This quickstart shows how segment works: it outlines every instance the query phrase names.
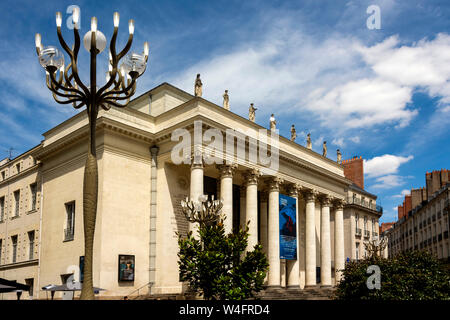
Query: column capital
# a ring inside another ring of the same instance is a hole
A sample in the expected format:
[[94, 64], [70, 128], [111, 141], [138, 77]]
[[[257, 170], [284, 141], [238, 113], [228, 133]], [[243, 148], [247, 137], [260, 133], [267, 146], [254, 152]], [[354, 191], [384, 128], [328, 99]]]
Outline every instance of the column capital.
[[200, 149], [196, 148], [193, 151], [190, 156], [191, 169], [198, 168], [203, 168], [205, 163], [204, 155], [202, 151]]
[[329, 207], [333, 206], [332, 205], [333, 199], [330, 195], [326, 194], [320, 194], [319, 193], [318, 198], [322, 206]]
[[220, 164], [216, 165], [216, 167], [219, 171], [220, 178], [232, 178], [238, 166], [237, 164]]
[[306, 202], [314, 202], [317, 198], [319, 194], [319, 193], [317, 190], [308, 188], [302, 188], [301, 191], [302, 195]]
[[268, 190], [271, 191], [279, 191], [280, 187], [284, 182], [284, 179], [276, 176], [274, 177], [270, 177], [265, 180], [268, 186]]
[[244, 184], [247, 186], [248, 185], [254, 185], [258, 183], [258, 180], [261, 175], [260, 171], [257, 169], [249, 169], [243, 173], [243, 175], [245, 182]]
[[333, 205], [335, 209], [339, 209], [343, 210], [344, 207], [346, 203], [347, 202], [343, 199], [342, 199], [337, 198], [333, 199]]
[[286, 187], [287, 191], [289, 196], [294, 197], [298, 197], [300, 193], [302, 188], [300, 184], [294, 183], [289, 183]]

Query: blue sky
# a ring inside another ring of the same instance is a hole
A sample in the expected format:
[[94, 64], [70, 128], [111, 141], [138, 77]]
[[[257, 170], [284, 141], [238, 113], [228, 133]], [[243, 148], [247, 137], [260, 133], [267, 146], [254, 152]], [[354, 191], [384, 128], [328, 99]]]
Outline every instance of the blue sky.
[[[109, 38], [113, 29], [112, 12], [119, 11], [121, 15], [119, 45], [127, 41], [127, 19], [135, 19], [136, 27], [133, 50], [141, 52], [144, 41], [150, 41], [149, 67], [138, 83], [138, 95], [163, 82], [168, 82], [192, 93], [195, 74], [201, 73], [205, 98], [220, 105], [224, 88], [229, 90], [231, 110], [246, 117], [250, 101], [258, 107], [256, 122], [268, 127], [269, 115], [274, 112], [282, 135], [289, 136], [290, 125], [296, 124], [299, 144], [307, 132], [311, 132], [314, 150], [321, 152], [322, 141], [327, 140], [329, 158], [336, 159], [335, 150], [340, 147], [344, 159], [357, 155], [365, 159], [365, 188], [376, 195], [385, 212], [382, 221], [391, 221], [396, 218], [396, 206], [402, 202], [401, 195], [411, 188], [423, 187], [425, 171], [450, 167], [450, 82], [450, 4], [446, 1], [231, 1], [187, 1], [2, 1], [0, 5], [0, 36], [2, 40], [0, 66], [0, 158], [7, 157], [7, 149], [13, 147], [17, 155], [38, 144], [42, 133], [75, 114], [72, 108], [55, 104], [44, 83], [44, 73], [35, 56], [34, 35], [41, 32], [44, 45], [56, 45], [55, 11], [63, 12], [63, 27], [69, 14], [65, 13], [70, 4], [81, 7], [81, 34], [90, 30], [90, 16], [97, 16], [99, 29]], [[369, 5], [379, 5], [381, 17], [381, 29], [369, 30], [365, 24], [369, 16], [366, 12]], [[107, 67], [106, 50], [99, 59], [99, 80]], [[88, 55], [85, 51], [80, 58], [80, 69], [88, 71]], [[63, 28], [63, 34], [71, 41], [71, 31]]]

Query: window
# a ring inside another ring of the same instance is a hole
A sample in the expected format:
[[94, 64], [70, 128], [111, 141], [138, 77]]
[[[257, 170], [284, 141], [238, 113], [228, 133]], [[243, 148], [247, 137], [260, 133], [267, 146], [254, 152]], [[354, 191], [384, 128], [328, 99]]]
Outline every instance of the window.
[[18, 217], [19, 216], [20, 200], [20, 190], [18, 190], [14, 192], [15, 206], [15, 217]]
[[2, 181], [5, 180], [6, 176], [5, 171], [2, 171], [1, 173]]
[[372, 233], [373, 233], [377, 232], [375, 230], [375, 220], [376, 219], [372, 218]]
[[1, 265], [2, 255], [2, 246], [3, 242], [1, 238], [0, 241], [0, 263]]
[[367, 228], [367, 218], [365, 215], [364, 220], [364, 229], [366, 232]]
[[29, 260], [33, 260], [34, 256], [34, 247], [35, 231], [30, 231], [29, 233], [28, 231], [29, 247]]
[[17, 238], [18, 236], [16, 235], [11, 237], [12, 245], [12, 263], [15, 263], [17, 260]]
[[20, 163], [16, 164], [17, 175], [19, 172], [20, 174]]
[[75, 201], [68, 203], [65, 204], [66, 212], [66, 225], [64, 241], [68, 241], [73, 240], [74, 236], [75, 216]]
[[356, 260], [359, 260], [359, 250], [360, 244], [358, 243], [356, 243], [356, 249], [355, 256]]
[[1, 197], [0, 200], [0, 222], [4, 220], [5, 206], [5, 197]]
[[359, 216], [357, 213], [355, 216], [355, 222], [356, 228], [359, 228]]
[[37, 191], [37, 185], [38, 184], [34, 183], [30, 185], [31, 199], [31, 209], [32, 211], [36, 210]]

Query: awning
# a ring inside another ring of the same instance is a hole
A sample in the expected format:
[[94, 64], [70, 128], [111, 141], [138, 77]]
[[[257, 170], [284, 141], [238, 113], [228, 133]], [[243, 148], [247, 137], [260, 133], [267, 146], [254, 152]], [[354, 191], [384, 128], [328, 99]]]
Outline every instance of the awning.
[[1, 278], [0, 279], [0, 293], [12, 292], [23, 291], [27, 291], [31, 288], [27, 285], [18, 283], [16, 281], [12, 281]]
[[[52, 284], [42, 287], [42, 290], [49, 291], [81, 291], [82, 287], [82, 283], [78, 282], [76, 282], [72, 284], [54, 285]], [[105, 291], [105, 289], [94, 287], [94, 293], [98, 293], [100, 291]]]

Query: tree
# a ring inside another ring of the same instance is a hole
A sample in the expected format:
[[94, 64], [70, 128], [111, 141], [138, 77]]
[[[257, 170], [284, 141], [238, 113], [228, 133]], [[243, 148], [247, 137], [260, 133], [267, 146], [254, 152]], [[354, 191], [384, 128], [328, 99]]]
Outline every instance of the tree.
[[[393, 258], [385, 259], [375, 255], [363, 260], [348, 262], [343, 271], [343, 278], [337, 288], [336, 295], [337, 299], [346, 300], [450, 300], [450, 273], [439, 260], [427, 252], [423, 251], [409, 251], [397, 255]], [[367, 281], [371, 274], [366, 271], [371, 264], [380, 267], [381, 285], [380, 289], [368, 289]]]
[[237, 300], [247, 299], [253, 297], [255, 293], [262, 289], [268, 266], [268, 262], [260, 244], [255, 245], [253, 251], [244, 252], [247, 246], [248, 238], [248, 225], [235, 233], [226, 234], [222, 218], [211, 223], [198, 225], [198, 240], [193, 235], [190, 231], [185, 238], [179, 235], [179, 259], [180, 281], [187, 281], [191, 290], [198, 292], [206, 299]]

